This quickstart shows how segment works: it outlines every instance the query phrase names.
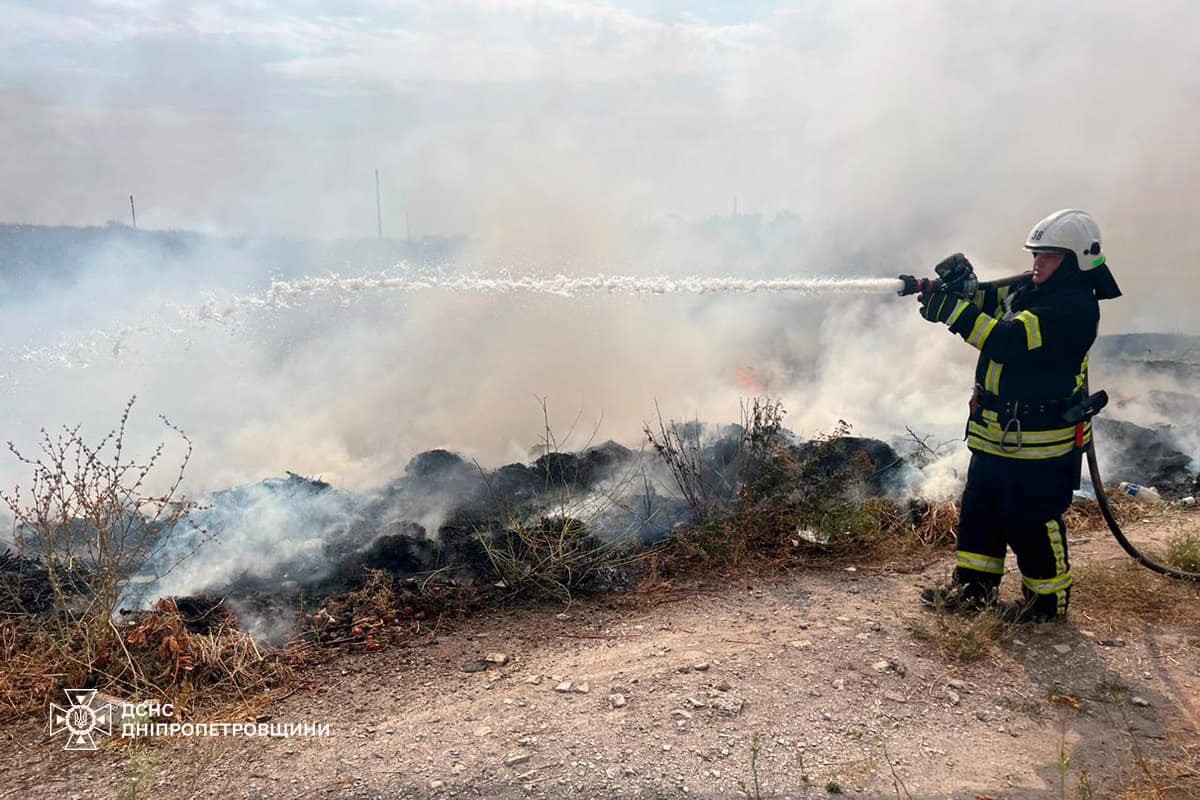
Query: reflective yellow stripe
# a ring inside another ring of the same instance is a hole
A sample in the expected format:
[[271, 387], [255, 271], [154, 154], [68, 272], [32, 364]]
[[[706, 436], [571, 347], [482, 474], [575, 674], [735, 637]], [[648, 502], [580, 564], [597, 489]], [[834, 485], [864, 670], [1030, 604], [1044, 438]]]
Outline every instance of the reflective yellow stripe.
[[999, 394], [1000, 390], [1000, 376], [1004, 365], [990, 360], [985, 376], [984, 387], [985, 390], [994, 394]]
[[997, 291], [997, 303], [999, 306], [1011, 291], [1011, 286], [1006, 285], [998, 288]]
[[1082, 391], [1087, 378], [1088, 365], [1090, 354], [1085, 356], [1081, 364], [1080, 371], [1075, 380], [1075, 387], [1077, 392]]
[[974, 294], [972, 298], [972, 304], [982, 310], [985, 303], [985, 290], [979, 289]]
[[962, 568], [993, 574], [1004, 575], [1004, 557], [999, 558], [958, 550], [956, 566]]
[[[1049, 430], [1020, 431], [1020, 441], [1026, 445], [1034, 445], [1057, 444], [1067, 440], [1074, 441], [1075, 431], [1074, 427]], [[1015, 427], [1010, 430], [1006, 440], [1003, 428], [996, 423], [984, 425], [971, 421], [968, 425], [968, 433], [998, 443], [1016, 438]], [[1085, 445], [1091, 430], [1091, 423], [1087, 422], [1085, 426]]]
[[1056, 569], [1059, 574], [1067, 573], [1067, 569], [1065, 547], [1060, 526], [1057, 520], [1051, 520], [1046, 523], [1047, 532], [1051, 547], [1055, 557], [1056, 565]]
[[1024, 310], [1015, 315], [1015, 319], [1021, 321], [1025, 328], [1027, 341], [1027, 349], [1031, 351], [1042, 347], [1042, 337], [1040, 327], [1040, 322], [1037, 316], [1028, 310]]
[[1037, 594], [1046, 595], [1062, 591], [1068, 588], [1072, 585], [1072, 576], [1070, 572], [1066, 572], [1049, 579], [1039, 579], [1023, 577], [1023, 581], [1024, 585]]
[[968, 343], [981, 350], [983, 347], [992, 330], [996, 325], [998, 320], [988, 315], [981, 313], [977, 318], [967, 339]]
[[952, 312], [946, 323], [948, 326], [952, 326], [962, 314], [970, 305], [966, 300], [959, 300], [955, 308]]
[[[1036, 460], [1054, 458], [1066, 455], [1072, 452], [1076, 448], [1073, 441], [1055, 445], [1023, 445], [1017, 450], [1015, 438], [1007, 444], [1007, 448], [996, 442], [973, 435], [968, 435], [967, 442], [969, 449], [993, 455], [1021, 460]], [[1087, 440], [1090, 436], [1085, 439], [1085, 445]]]

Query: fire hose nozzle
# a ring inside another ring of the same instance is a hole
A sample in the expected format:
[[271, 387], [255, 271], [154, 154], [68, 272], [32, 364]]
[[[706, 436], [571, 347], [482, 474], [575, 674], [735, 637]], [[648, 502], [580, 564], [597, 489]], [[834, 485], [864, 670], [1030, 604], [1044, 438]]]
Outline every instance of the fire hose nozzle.
[[914, 294], [930, 292], [936, 291], [942, 284], [941, 279], [931, 278], [918, 278], [911, 275], [901, 275], [897, 277], [902, 282], [902, 286], [898, 293], [899, 296], [906, 296]]

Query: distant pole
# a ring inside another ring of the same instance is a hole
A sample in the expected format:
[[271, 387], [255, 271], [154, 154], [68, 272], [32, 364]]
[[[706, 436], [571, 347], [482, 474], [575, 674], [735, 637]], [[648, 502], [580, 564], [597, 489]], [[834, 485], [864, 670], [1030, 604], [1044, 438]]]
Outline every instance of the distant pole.
[[131, 194], [129, 197], [131, 211], [132, 225], [133, 230], [137, 230], [136, 211], [134, 200], [134, 196]]
[[376, 196], [377, 204], [377, 226], [378, 238], [382, 240], [382, 226], [381, 205], [380, 186], [379, 171], [377, 167], [375, 170]]

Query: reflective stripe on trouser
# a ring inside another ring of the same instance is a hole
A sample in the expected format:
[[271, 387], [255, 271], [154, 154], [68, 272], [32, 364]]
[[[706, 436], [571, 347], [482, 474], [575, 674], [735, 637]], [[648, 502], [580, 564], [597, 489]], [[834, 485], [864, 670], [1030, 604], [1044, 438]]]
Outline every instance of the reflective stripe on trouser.
[[1013, 546], [1022, 575], [1022, 586], [1024, 595], [1037, 611], [1047, 616], [1061, 616], [1066, 614], [1069, 604], [1070, 590], [1073, 582], [1068, 557], [1065, 529], [1061, 518], [1055, 518], [1038, 525], [1031, 525], [1025, 528], [1019, 542], [1014, 539]]
[[1078, 469], [1069, 459], [1024, 461], [976, 453], [972, 457], [963, 496], [959, 526], [955, 578], [971, 596], [985, 598], [998, 587], [1002, 577], [1006, 550], [1012, 548], [1023, 578], [1023, 590], [1041, 614], [1060, 615], [1066, 613], [1070, 590], [1070, 572], [1066, 534], [1061, 517], [1071, 501], [1072, 470]]
[[994, 557], [970, 552], [959, 549], [957, 553], [956, 567], [980, 572], [1003, 575], [1004, 571], [1004, 557]]

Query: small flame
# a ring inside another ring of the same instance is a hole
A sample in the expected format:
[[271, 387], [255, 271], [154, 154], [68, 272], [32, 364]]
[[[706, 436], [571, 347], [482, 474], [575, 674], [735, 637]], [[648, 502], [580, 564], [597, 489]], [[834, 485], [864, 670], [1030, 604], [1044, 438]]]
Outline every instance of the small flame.
[[743, 388], [756, 393], [763, 392], [766, 388], [765, 383], [759, 380], [754, 367], [746, 366], [740, 366], [735, 369], [734, 379], [737, 384]]

